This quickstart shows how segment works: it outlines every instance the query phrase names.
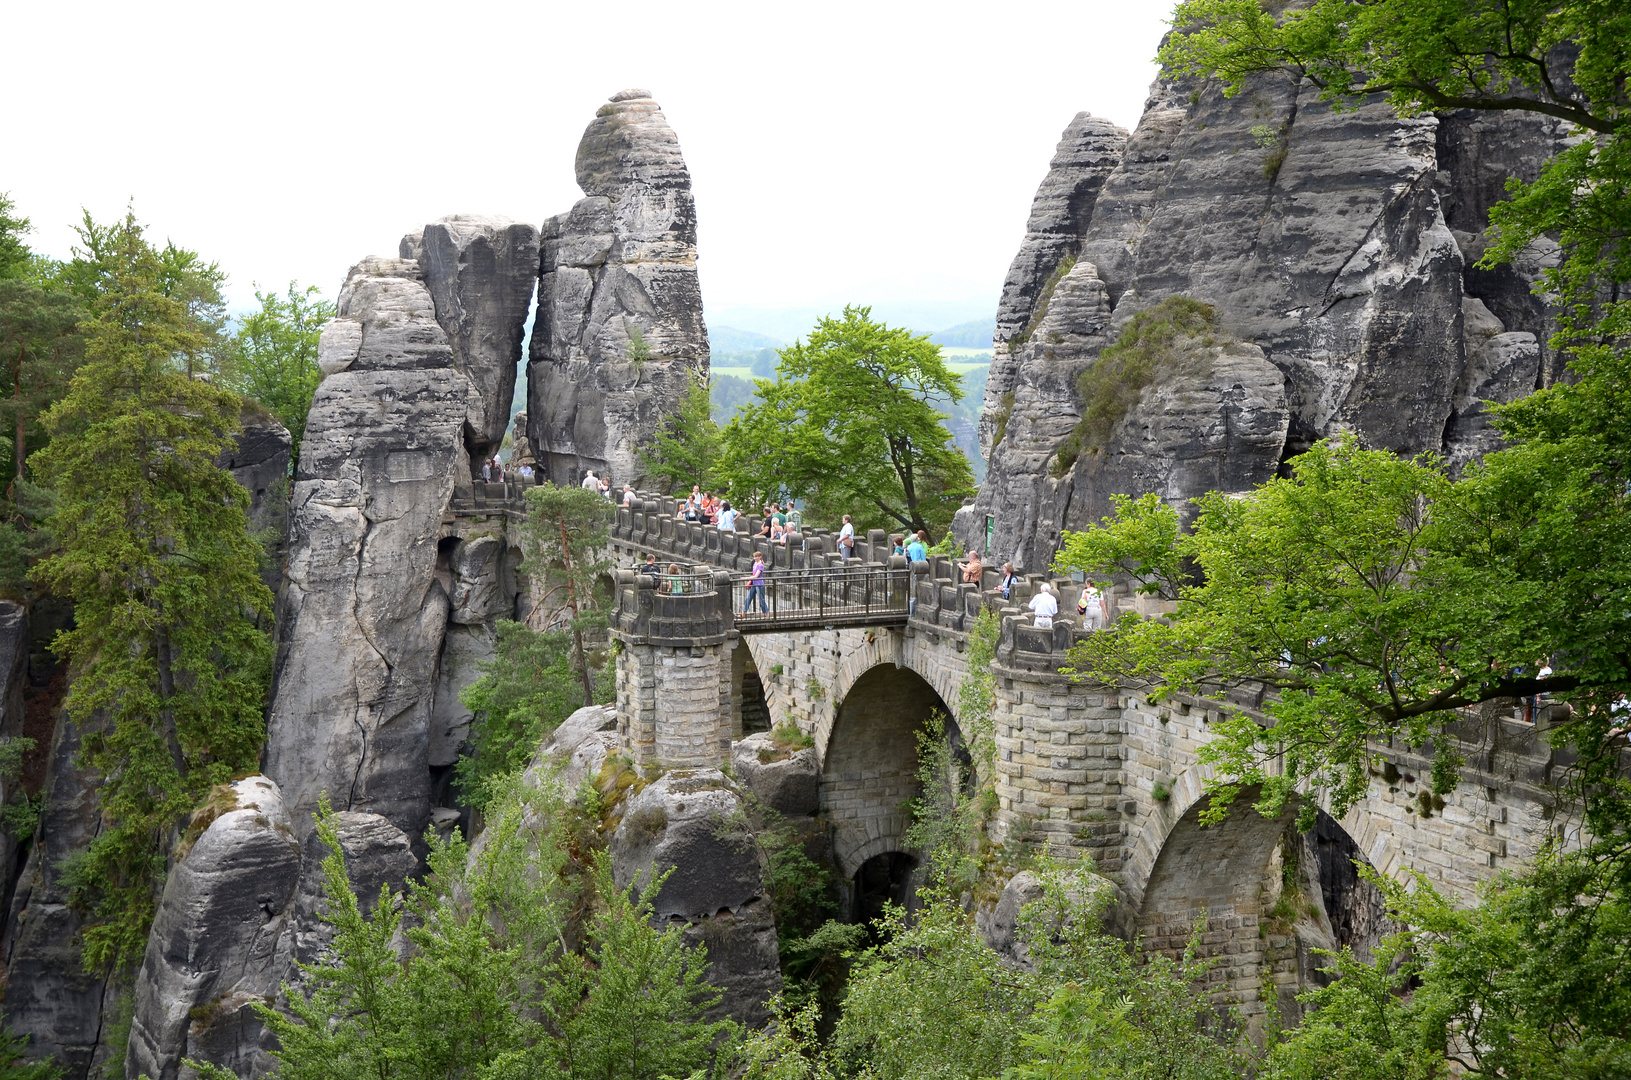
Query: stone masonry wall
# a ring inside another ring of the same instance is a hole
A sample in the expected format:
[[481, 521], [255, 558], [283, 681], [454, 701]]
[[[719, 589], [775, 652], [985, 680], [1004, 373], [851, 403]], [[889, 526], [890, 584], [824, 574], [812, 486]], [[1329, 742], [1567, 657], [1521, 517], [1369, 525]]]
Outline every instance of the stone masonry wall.
[[730, 735], [730, 669], [728, 656], [722, 645], [676, 646], [625, 642], [618, 659], [616, 680], [620, 737], [637, 765], [652, 763], [665, 767], [717, 767], [728, 754]]

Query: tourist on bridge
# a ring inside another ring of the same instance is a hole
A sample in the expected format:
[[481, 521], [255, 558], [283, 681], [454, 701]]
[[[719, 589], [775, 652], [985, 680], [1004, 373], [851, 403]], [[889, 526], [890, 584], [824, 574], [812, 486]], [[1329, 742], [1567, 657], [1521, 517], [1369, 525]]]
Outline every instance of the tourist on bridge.
[[1040, 583], [1038, 592], [1032, 599], [1029, 606], [1034, 616], [1034, 624], [1037, 629], [1051, 630], [1053, 623], [1053, 618], [1058, 612], [1058, 605], [1050, 584], [1044, 581]]
[[743, 613], [748, 613], [752, 608], [756, 596], [761, 613], [769, 613], [769, 608], [765, 588], [765, 572], [764, 555], [756, 551], [751, 572], [747, 580], [748, 585]]
[[1002, 575], [998, 587], [995, 591], [1005, 600], [1013, 600], [1013, 590], [1017, 586], [1019, 579], [1012, 562], [1005, 562], [1002, 567]]
[[635, 494], [632, 486], [626, 483], [623, 490], [622, 505], [626, 507], [632, 507], [635, 501]]
[[786, 544], [788, 531], [778, 515], [770, 519], [769, 524], [770, 528], [769, 539], [771, 543]]
[[654, 582], [661, 582], [662, 570], [656, 559], [656, 555], [647, 553], [645, 564], [641, 567], [641, 573], [645, 574], [651, 577]]
[[962, 582], [979, 586], [982, 582], [984, 568], [977, 550], [971, 549], [968, 553], [966, 562], [959, 564], [963, 574]]
[[738, 512], [734, 510], [728, 502], [724, 502], [719, 513], [717, 529], [722, 532], [729, 532], [734, 531], [734, 525]]
[[593, 469], [588, 469], [581, 485], [583, 489], [599, 493], [601, 489], [600, 479], [594, 473]]
[[1095, 630], [1102, 629], [1108, 620], [1108, 613], [1103, 594], [1094, 582], [1088, 581], [1084, 586], [1077, 605], [1077, 613], [1083, 620], [1082, 624], [1084, 629]]
[[673, 595], [680, 595], [686, 593], [686, 583], [677, 563], [670, 563], [668, 568], [667, 575], [661, 586], [661, 592]]
[[855, 529], [850, 515], [846, 514], [842, 518], [843, 523], [838, 538], [838, 549], [842, 562], [847, 562], [853, 553], [855, 542]]
[[922, 562], [927, 560], [927, 550], [926, 533], [922, 530], [918, 530], [912, 540], [906, 547], [906, 556], [910, 562]]
[[890, 538], [892, 556], [905, 556], [905, 543], [903, 535], [899, 534], [894, 534]]

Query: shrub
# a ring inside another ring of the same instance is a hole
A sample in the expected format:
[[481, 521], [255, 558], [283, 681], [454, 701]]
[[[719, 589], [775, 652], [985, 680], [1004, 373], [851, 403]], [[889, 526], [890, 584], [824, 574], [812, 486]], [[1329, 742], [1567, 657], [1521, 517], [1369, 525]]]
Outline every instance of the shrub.
[[1104, 349], [1088, 369], [1078, 378], [1078, 388], [1083, 404], [1083, 415], [1073, 434], [1083, 450], [1103, 450], [1117, 424], [1142, 397], [1143, 390], [1159, 377], [1183, 373], [1202, 374], [1209, 370], [1212, 349], [1220, 342], [1214, 306], [1183, 296], [1172, 296], [1133, 316], [1123, 328], [1115, 342]]

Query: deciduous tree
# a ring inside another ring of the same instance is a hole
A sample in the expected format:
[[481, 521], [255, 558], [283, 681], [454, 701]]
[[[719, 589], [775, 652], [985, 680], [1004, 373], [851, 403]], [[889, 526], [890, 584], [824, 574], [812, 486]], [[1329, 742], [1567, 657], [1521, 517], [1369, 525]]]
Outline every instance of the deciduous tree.
[[308, 412], [322, 375], [317, 365], [318, 343], [322, 326], [336, 314], [334, 304], [321, 298], [315, 285], [304, 289], [291, 281], [285, 295], [255, 290], [260, 309], [242, 318], [233, 334], [223, 376], [224, 385], [264, 405], [291, 432], [296, 461]]
[[954, 445], [938, 403], [954, 403], [962, 398], [961, 379], [945, 365], [938, 347], [923, 337], [872, 320], [869, 308], [846, 307], [842, 318], [823, 317], [806, 340], [782, 350], [776, 381], [754, 380], [760, 402], [742, 408], [724, 431], [720, 471], [734, 496], [749, 506], [766, 497], [804, 498], [817, 516], [875, 513], [895, 527], [941, 533], [973, 487], [969, 462]]

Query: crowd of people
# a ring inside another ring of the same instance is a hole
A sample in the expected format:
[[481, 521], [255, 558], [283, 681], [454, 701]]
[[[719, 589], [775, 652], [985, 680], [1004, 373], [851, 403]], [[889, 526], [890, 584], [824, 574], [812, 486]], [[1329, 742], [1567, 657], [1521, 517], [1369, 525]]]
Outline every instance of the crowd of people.
[[[694, 484], [679, 511], [679, 518], [688, 522], [714, 526], [722, 531], [734, 531], [740, 512], [727, 500]], [[786, 544], [790, 535], [801, 530], [800, 515], [791, 501], [784, 507], [772, 499], [761, 508], [761, 523], [755, 536], [775, 544]], [[1075, 607], [1082, 629], [1102, 629], [1113, 619], [1108, 595], [1096, 582], [1085, 582]], [[754, 553], [752, 570], [745, 576], [746, 596], [744, 614], [757, 605], [761, 612], [768, 612], [766, 567], [763, 553]], [[1059, 612], [1059, 599], [1050, 583], [1042, 582], [1028, 604], [1036, 628], [1050, 629]], [[927, 561], [929, 545], [925, 530], [890, 535], [890, 553], [914, 562]], [[666, 576], [654, 555], [648, 555], [643, 571], [657, 580], [661, 592], [684, 592], [685, 582], [677, 564], [670, 564]], [[844, 514], [835, 543], [841, 562], [846, 563], [857, 554], [857, 534], [852, 515]], [[1003, 601], [1013, 600], [1021, 579], [1012, 562], [1004, 562], [997, 585], [986, 592]], [[983, 587], [986, 570], [978, 551], [971, 549], [957, 566], [962, 582]], [[610, 484], [589, 471], [582, 482], [585, 489], [600, 491], [610, 499]], [[636, 495], [630, 486], [624, 484], [622, 505], [632, 505]]]
[[507, 466], [496, 455], [482, 462], [480, 469], [480, 475], [483, 482], [502, 483], [508, 478], [518, 481], [524, 485], [529, 485], [535, 482], [537, 475], [535, 467], [531, 461], [523, 461], [517, 465]]

